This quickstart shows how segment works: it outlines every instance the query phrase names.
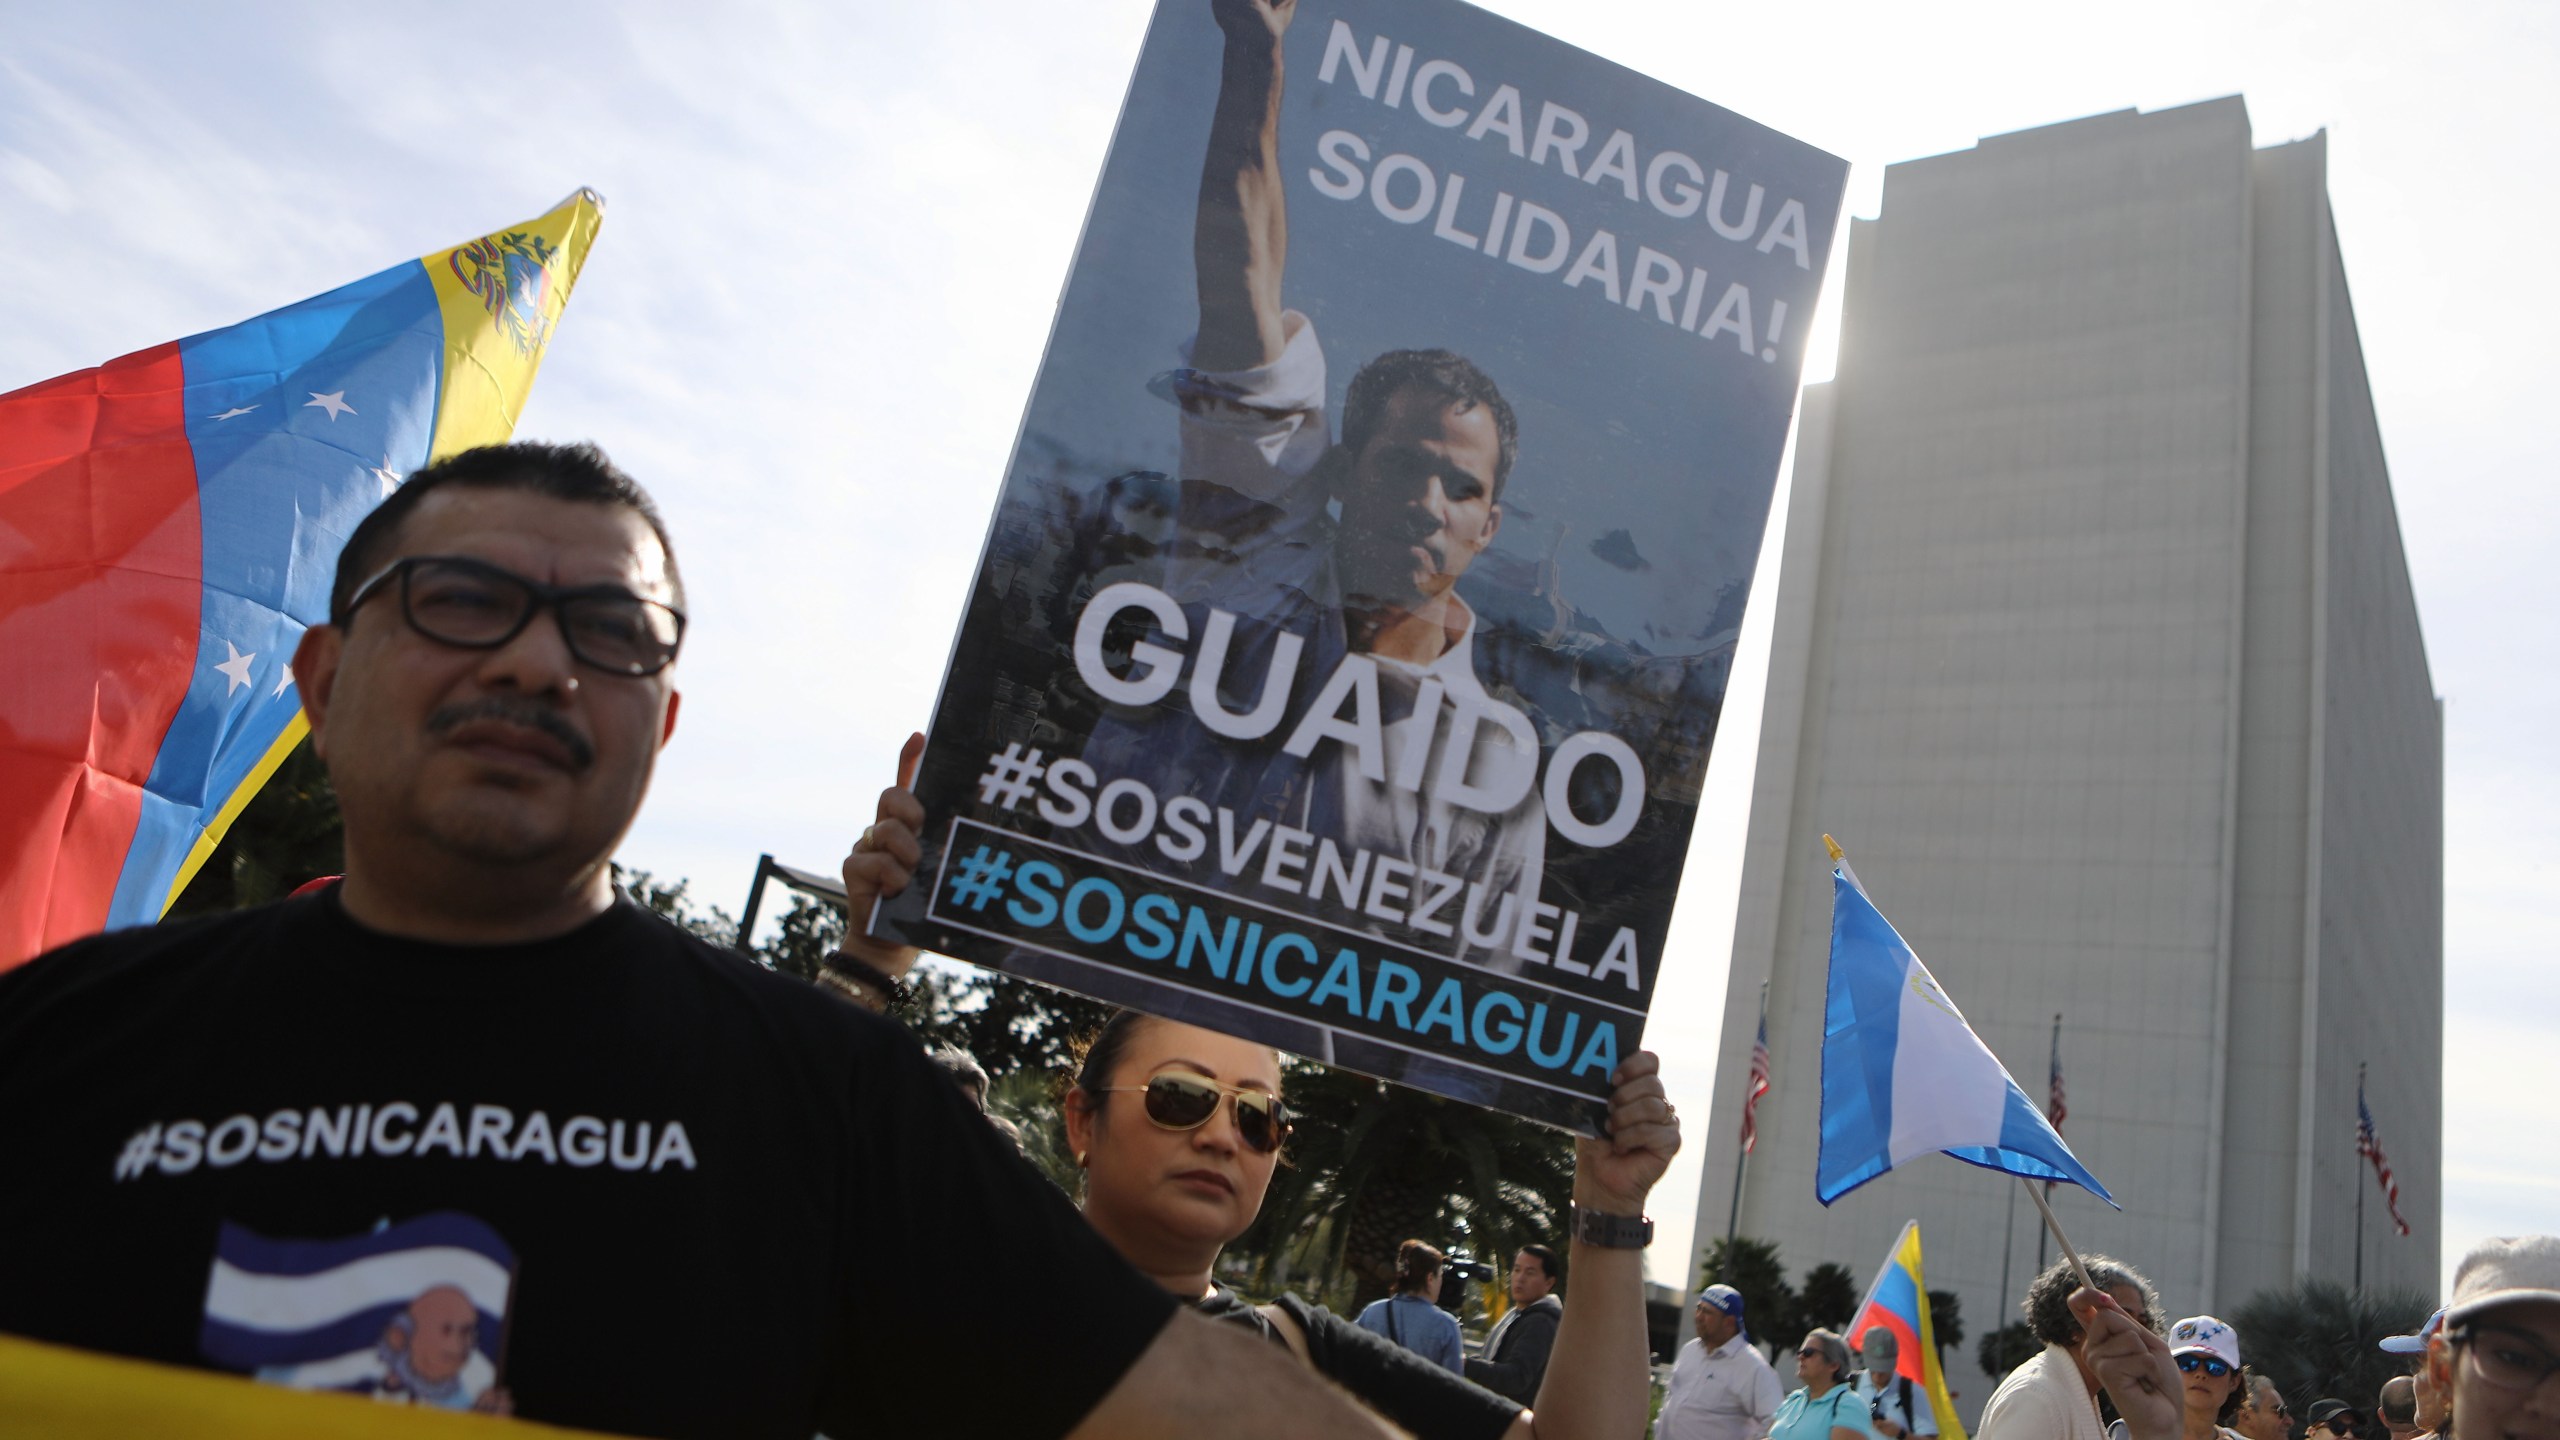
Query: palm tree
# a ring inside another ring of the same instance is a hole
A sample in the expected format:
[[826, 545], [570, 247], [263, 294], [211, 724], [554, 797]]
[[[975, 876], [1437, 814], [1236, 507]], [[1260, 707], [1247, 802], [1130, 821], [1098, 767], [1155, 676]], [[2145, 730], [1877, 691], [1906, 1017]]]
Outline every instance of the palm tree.
[[1796, 1346], [1806, 1330], [1797, 1293], [1785, 1277], [1784, 1267], [1775, 1244], [1740, 1236], [1732, 1241], [1717, 1240], [1709, 1248], [1702, 1267], [1699, 1288], [1714, 1284], [1730, 1286], [1743, 1297], [1747, 1330], [1754, 1344], [1775, 1346], [1780, 1351]]
[[1296, 1259], [1321, 1226], [1337, 1249], [1330, 1258], [1350, 1280], [1349, 1305], [1364, 1305], [1391, 1289], [1397, 1245], [1419, 1237], [1450, 1251], [1464, 1251], [1502, 1268], [1518, 1245], [1557, 1239], [1571, 1191], [1574, 1151], [1569, 1137], [1524, 1120], [1319, 1065], [1292, 1064], [1286, 1093], [1297, 1122], [1286, 1165], [1276, 1172], [1260, 1218], [1232, 1250], [1256, 1261], [1256, 1281], [1267, 1286], [1276, 1270]]
[[2406, 1288], [2352, 1290], [2332, 1281], [2312, 1279], [2291, 1287], [2259, 1292], [2228, 1317], [2240, 1333], [2242, 1351], [2251, 1368], [2271, 1378], [2297, 1415], [2319, 1398], [2337, 1398], [2370, 1413], [2383, 1382], [2406, 1371], [2401, 1359], [2375, 1348], [2383, 1337], [2413, 1332], [2435, 1308], [2431, 1296]]

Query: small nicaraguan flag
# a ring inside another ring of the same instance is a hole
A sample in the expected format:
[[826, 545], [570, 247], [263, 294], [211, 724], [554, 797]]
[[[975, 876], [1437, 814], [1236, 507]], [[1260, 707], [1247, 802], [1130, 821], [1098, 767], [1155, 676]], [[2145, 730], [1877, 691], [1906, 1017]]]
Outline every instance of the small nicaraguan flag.
[[2114, 1205], [2111, 1195], [2081, 1163], [1967, 1023], [1959, 1009], [1873, 903], [1835, 849], [1835, 903], [1826, 1001], [1817, 1197], [1825, 1206], [1910, 1158], [1933, 1152], [2030, 1179], [2072, 1182]]
[[1910, 1380], [1931, 1411], [1941, 1440], [1966, 1440], [1966, 1434], [1945, 1383], [1926, 1283], [1920, 1234], [1916, 1220], [1907, 1223], [1843, 1336], [1853, 1354], [1859, 1353], [1867, 1329], [1880, 1325], [1895, 1338], [1895, 1371], [1900, 1377]]
[[496, 1384], [515, 1261], [512, 1251], [489, 1225], [458, 1212], [434, 1212], [360, 1236], [331, 1240], [272, 1239], [226, 1221], [220, 1231], [208, 1285], [200, 1345], [207, 1360], [291, 1388], [344, 1391], [451, 1409], [468, 1409]]

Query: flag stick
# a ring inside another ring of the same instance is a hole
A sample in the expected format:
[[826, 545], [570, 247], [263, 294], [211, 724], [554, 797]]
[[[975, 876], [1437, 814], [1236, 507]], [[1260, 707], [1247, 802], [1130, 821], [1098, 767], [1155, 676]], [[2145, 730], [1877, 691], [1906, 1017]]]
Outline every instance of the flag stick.
[[2098, 1288], [2080, 1257], [2061, 1229], [2055, 1216], [2037, 1183], [2024, 1177], [2018, 1177], [2042, 1215], [2044, 1223], [2068, 1260], [2082, 1285], [2093, 1290]]

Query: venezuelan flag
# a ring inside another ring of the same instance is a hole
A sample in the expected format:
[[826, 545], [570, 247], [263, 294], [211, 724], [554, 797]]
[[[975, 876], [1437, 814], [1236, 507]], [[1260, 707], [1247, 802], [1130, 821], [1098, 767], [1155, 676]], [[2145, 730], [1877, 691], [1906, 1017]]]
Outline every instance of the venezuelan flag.
[[1920, 1232], [1915, 1221], [1907, 1223], [1844, 1335], [1854, 1356], [1867, 1329], [1880, 1324], [1896, 1337], [1897, 1373], [1910, 1379], [1928, 1395], [1941, 1440], [1967, 1440], [1947, 1388], [1939, 1358], [1925, 1280]]
[[544, 216], [231, 327], [156, 347], [0, 396], [0, 650], [11, 672], [0, 692], [0, 970], [99, 928], [155, 922], [199, 867], [252, 795], [307, 732], [288, 662], [303, 629], [325, 619], [336, 558], [352, 528], [410, 472], [431, 460], [508, 438], [602, 217], [602, 197], [582, 189]]

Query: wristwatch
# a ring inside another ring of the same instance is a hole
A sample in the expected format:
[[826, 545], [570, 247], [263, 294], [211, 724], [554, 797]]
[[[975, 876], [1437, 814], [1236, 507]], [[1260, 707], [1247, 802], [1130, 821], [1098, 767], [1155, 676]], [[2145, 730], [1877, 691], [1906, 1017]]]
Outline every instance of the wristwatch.
[[1643, 1249], [1652, 1242], [1655, 1223], [1648, 1217], [1619, 1215], [1592, 1211], [1572, 1204], [1573, 1238], [1584, 1244], [1607, 1249]]

